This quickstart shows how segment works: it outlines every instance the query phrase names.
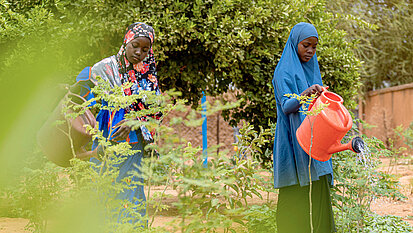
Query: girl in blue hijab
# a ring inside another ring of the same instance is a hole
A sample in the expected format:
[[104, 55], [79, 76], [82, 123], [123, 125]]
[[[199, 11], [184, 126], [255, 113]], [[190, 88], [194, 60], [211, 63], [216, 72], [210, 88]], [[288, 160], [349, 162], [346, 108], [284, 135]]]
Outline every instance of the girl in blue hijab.
[[[277, 225], [279, 233], [310, 232], [309, 179], [308, 170], [309, 156], [299, 145], [296, 136], [296, 131], [305, 117], [298, 99], [285, 96], [288, 94], [295, 94], [304, 96], [319, 95], [322, 91], [322, 81], [316, 54], [316, 49], [318, 42], [318, 34], [316, 28], [310, 23], [298, 23], [291, 31], [281, 58], [276, 67], [272, 81], [277, 105], [277, 120], [273, 154], [274, 170], [274, 186], [279, 189], [277, 209]], [[312, 212], [313, 232], [335, 232], [335, 228], [330, 193], [330, 187], [333, 183], [333, 172], [331, 160], [323, 162], [312, 159], [311, 163], [312, 199]]]

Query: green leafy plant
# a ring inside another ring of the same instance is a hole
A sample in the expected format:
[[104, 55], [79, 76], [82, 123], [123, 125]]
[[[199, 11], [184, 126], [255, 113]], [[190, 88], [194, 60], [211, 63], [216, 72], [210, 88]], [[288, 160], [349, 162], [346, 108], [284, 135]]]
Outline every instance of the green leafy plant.
[[269, 232], [277, 232], [276, 223], [275, 225], [276, 215], [276, 207], [268, 204], [263, 204], [265, 205], [253, 205], [248, 208], [245, 212], [245, 217], [243, 218], [247, 221], [246, 225], [249, 233], [250, 232], [262, 233]]
[[[333, 159], [334, 177], [336, 182], [332, 196], [333, 204], [335, 208], [335, 218], [338, 219], [337, 226], [339, 232], [357, 231], [357, 229], [363, 229], [368, 224], [366, 219], [372, 214], [370, 208], [372, 202], [380, 197], [405, 198], [399, 191], [399, 185], [395, 177], [384, 172], [376, 170], [381, 163], [378, 157], [387, 156], [393, 152], [386, 149], [382, 141], [375, 138], [369, 138], [362, 135], [366, 146], [366, 151], [356, 155], [350, 151], [343, 151], [335, 154]], [[348, 132], [352, 134], [358, 131], [353, 123], [353, 132]]]
[[394, 130], [395, 133], [398, 139], [401, 139], [405, 145], [406, 145], [411, 149], [413, 149], [413, 122], [411, 122], [410, 125], [405, 128], [401, 125], [397, 126]]
[[29, 219], [26, 229], [27, 229], [33, 232], [45, 232], [48, 226], [48, 221], [47, 216], [49, 215], [49, 211], [52, 211], [54, 203], [60, 200], [64, 195], [66, 187], [70, 184], [70, 180], [66, 177], [61, 175], [62, 169], [49, 162], [40, 167], [34, 169], [27, 166], [21, 175], [21, 179], [12, 192], [10, 197], [13, 202], [12, 209], [11, 211], [13, 215]]
[[[155, 149], [159, 156], [147, 157], [146, 164], [143, 169], [145, 180], [158, 184], [164, 182], [165, 188], [156, 194], [156, 201], [149, 198], [148, 202], [155, 208], [154, 214], [166, 208], [176, 208], [179, 214], [171, 226], [174, 231], [195, 232], [203, 231], [214, 232], [221, 230], [235, 232], [246, 227], [244, 221], [251, 212], [245, 212], [249, 207], [248, 199], [254, 196], [263, 198], [259, 191], [269, 191], [264, 186], [268, 187], [268, 180], [257, 173], [260, 164], [254, 158], [255, 154], [261, 152], [260, 147], [267, 139], [269, 131], [262, 131], [258, 134], [249, 124], [243, 126], [237, 145], [240, 149], [234, 157], [227, 156], [228, 151], [223, 151], [216, 153], [217, 148], [208, 148], [208, 167], [204, 168], [202, 162], [203, 157], [200, 147], [194, 148], [191, 143], [183, 140], [179, 133], [169, 128], [181, 123], [187, 126], [198, 126], [203, 123], [199, 112], [189, 113], [187, 118], [180, 118], [169, 120], [169, 127], [163, 123], [157, 130], [158, 138], [162, 143], [155, 143], [146, 147], [154, 154]], [[168, 187], [176, 191], [178, 200], [169, 207], [155, 202], [165, 197], [164, 193]], [[222, 109], [232, 107], [232, 104], [222, 105], [218, 101], [213, 105], [209, 105], [207, 115], [212, 114]], [[157, 173], [153, 171], [154, 167], [166, 169]], [[174, 109], [185, 109], [175, 104]], [[149, 225], [152, 225], [154, 217]]]
[[363, 230], [366, 232], [401, 232], [406, 233], [411, 232], [413, 231], [413, 227], [408, 223], [402, 220], [401, 217], [395, 216], [390, 215], [382, 216], [375, 214], [370, 214], [366, 217], [365, 222], [365, 227]]

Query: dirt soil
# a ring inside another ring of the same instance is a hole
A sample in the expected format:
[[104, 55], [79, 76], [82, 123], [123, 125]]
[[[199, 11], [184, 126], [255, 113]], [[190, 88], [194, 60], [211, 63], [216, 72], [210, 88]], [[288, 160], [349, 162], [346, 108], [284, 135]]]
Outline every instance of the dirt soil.
[[0, 218], [0, 232], [3, 233], [12, 233], [31, 232], [26, 230], [25, 231], [25, 227], [28, 222], [28, 220], [27, 219], [19, 218]]
[[413, 225], [413, 156], [408, 159], [403, 159], [399, 160], [396, 164], [388, 158], [381, 159], [383, 163], [380, 170], [388, 172], [396, 176], [400, 183], [400, 190], [403, 195], [407, 198], [404, 200], [395, 200], [388, 198], [383, 198], [376, 200], [372, 204], [371, 209], [378, 214], [383, 215], [392, 215], [401, 216], [403, 220], [409, 222], [412, 227]]
[[[387, 172], [395, 174], [400, 183], [400, 190], [407, 198], [403, 200], [395, 200], [387, 198], [382, 198], [374, 201], [371, 208], [375, 213], [382, 215], [392, 215], [401, 216], [404, 220], [408, 222], [413, 226], [413, 160], [412, 158], [405, 160], [399, 160], [395, 165], [393, 161], [392, 165], [389, 158], [382, 159], [383, 165], [380, 169]], [[24, 229], [28, 221], [27, 219], [17, 218], [0, 218], [0, 233], [20, 233], [31, 232]], [[177, 214], [176, 209], [172, 207], [167, 210], [157, 214], [152, 226], [156, 227], [161, 226], [165, 226], [165, 224], [172, 221]], [[172, 196], [165, 199], [165, 204], [171, 205], [176, 200], [176, 196], [174, 190], [167, 190], [166, 193]], [[258, 197], [250, 200], [250, 204], [257, 204], [263, 202]], [[154, 187], [151, 192], [162, 191], [163, 187]], [[269, 197], [275, 201], [277, 196], [273, 195]], [[150, 214], [154, 210], [149, 210]]]

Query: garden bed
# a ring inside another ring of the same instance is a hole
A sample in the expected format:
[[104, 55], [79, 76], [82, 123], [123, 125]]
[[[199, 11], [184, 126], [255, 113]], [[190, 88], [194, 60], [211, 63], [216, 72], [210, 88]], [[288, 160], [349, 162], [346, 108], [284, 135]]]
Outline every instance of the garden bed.
[[[402, 217], [404, 221], [408, 222], [413, 227], [413, 214], [411, 210], [413, 209], [413, 168], [412, 159], [399, 160], [396, 165], [395, 163], [390, 164], [390, 159], [386, 158], [380, 159], [383, 163], [380, 170], [392, 173], [396, 176], [400, 183], [400, 190], [407, 198], [403, 200], [396, 200], [388, 198], [381, 198], [373, 201], [371, 208], [374, 212], [380, 215], [394, 215]], [[170, 222], [178, 215], [178, 210], [171, 204], [177, 201], [176, 192], [173, 190], [166, 190], [167, 197], [163, 202], [169, 206], [168, 210], [164, 210], [158, 213], [157, 214], [153, 225], [154, 227], [163, 226]], [[10, 233], [31, 232], [24, 229], [29, 220], [21, 218], [10, 218], [2, 217], [0, 220], [0, 233]], [[253, 198], [249, 198], [248, 201], [251, 205], [255, 204], [259, 205], [266, 201], [254, 196]], [[152, 188], [151, 192], [161, 192], [164, 187], [162, 186], [156, 186]], [[270, 193], [270, 199], [276, 202], [276, 194]], [[266, 197], [266, 193], [262, 193], [264, 200]], [[149, 213], [153, 213], [153, 209], [148, 209]]]

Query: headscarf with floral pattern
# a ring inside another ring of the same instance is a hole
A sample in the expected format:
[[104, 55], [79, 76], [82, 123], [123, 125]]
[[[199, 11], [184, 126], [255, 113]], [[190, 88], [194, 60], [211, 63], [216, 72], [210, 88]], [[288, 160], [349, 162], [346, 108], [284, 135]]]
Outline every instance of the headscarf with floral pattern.
[[[154, 55], [152, 46], [154, 41], [154, 29], [150, 26], [146, 24], [138, 22], [138, 23], [131, 24], [128, 28], [124, 37], [123, 43], [116, 57], [118, 64], [119, 68], [119, 72], [121, 76], [121, 80], [122, 84], [129, 81], [132, 85], [130, 88], [124, 89], [125, 96], [126, 95], [138, 94], [140, 90], [151, 91], [159, 91], [157, 77], [156, 67]], [[151, 43], [151, 47], [146, 58], [142, 61], [136, 64], [132, 64], [127, 60], [126, 55], [126, 45], [131, 41], [138, 37], [147, 37]], [[130, 105], [130, 109], [125, 109], [128, 111], [133, 110], [138, 111], [146, 108], [145, 103], [139, 99], [136, 103], [131, 106]]]

